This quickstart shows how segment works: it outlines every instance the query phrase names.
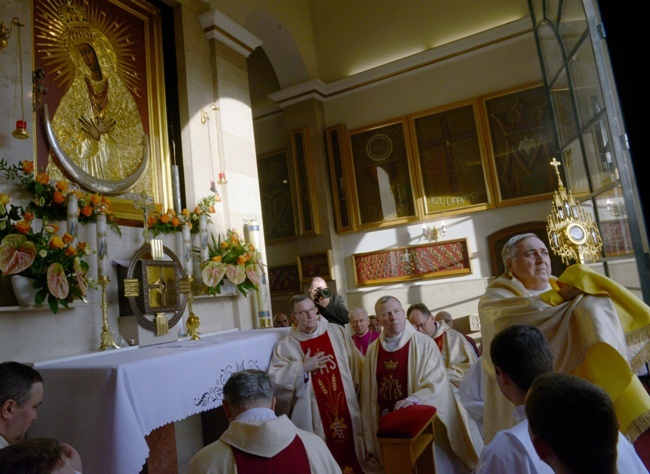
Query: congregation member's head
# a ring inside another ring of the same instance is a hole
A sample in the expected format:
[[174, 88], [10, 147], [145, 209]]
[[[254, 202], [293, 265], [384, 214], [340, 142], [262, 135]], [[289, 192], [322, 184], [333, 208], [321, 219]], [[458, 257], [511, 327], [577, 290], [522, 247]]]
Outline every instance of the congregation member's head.
[[293, 319], [301, 332], [308, 334], [315, 332], [318, 328], [320, 316], [313, 300], [309, 296], [302, 294], [296, 294], [290, 300], [290, 305]]
[[612, 401], [605, 391], [588, 381], [566, 373], [548, 373], [540, 376], [534, 381], [526, 398], [526, 410], [532, 442], [539, 457], [557, 473], [590, 474], [612, 474], [616, 472], [618, 432], [618, 425]]
[[440, 311], [436, 313], [434, 317], [435, 321], [444, 322], [451, 328], [453, 329], [453, 318], [451, 314], [447, 311]]
[[0, 450], [0, 472], [4, 473], [19, 474], [74, 474], [75, 470], [66, 454], [64, 445], [54, 439], [42, 438], [24, 440]]
[[43, 380], [41, 376], [35, 369], [20, 363], [11, 361], [0, 363], [0, 434], [8, 443], [12, 444], [23, 437], [33, 421], [37, 419], [37, 410], [43, 399]]
[[273, 319], [274, 325], [274, 327], [288, 327], [290, 324], [288, 316], [284, 313], [283, 312], [280, 312], [276, 313]]
[[375, 305], [375, 312], [378, 320], [382, 327], [386, 337], [391, 338], [399, 335], [404, 331], [406, 323], [406, 316], [402, 306], [398, 299], [392, 296], [384, 296], [379, 298]]
[[227, 416], [230, 421], [234, 420], [239, 414], [254, 408], [267, 408], [273, 410], [275, 406], [275, 401], [272, 383], [266, 372], [254, 369], [250, 369], [233, 373], [227, 381], [223, 389], [223, 406]]
[[504, 396], [516, 405], [524, 404], [525, 396], [534, 381], [538, 376], [553, 371], [553, 355], [547, 339], [536, 327], [528, 325], [513, 325], [499, 332], [494, 338], [490, 347], [490, 356], [495, 368], [495, 378]]
[[504, 246], [502, 250], [502, 258], [506, 271], [519, 280], [527, 289], [535, 291], [542, 291], [547, 289], [551, 274], [551, 263], [547, 247], [534, 233], [527, 233], [512, 237]]
[[382, 332], [382, 327], [377, 320], [376, 315], [370, 315], [369, 318], [369, 329], [372, 331], [380, 333]]
[[354, 308], [349, 314], [350, 324], [356, 336], [362, 336], [366, 334], [369, 329], [369, 319], [367, 311], [363, 308]]
[[407, 313], [408, 320], [416, 330], [431, 337], [436, 333], [437, 325], [430, 311], [426, 305], [422, 303], [415, 303], [408, 308]]

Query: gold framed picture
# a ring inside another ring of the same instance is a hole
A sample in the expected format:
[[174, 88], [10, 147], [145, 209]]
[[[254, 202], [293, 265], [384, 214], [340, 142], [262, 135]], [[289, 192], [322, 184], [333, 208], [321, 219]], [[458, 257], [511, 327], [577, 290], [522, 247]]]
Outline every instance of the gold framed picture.
[[474, 210], [487, 208], [491, 201], [491, 194], [488, 186], [487, 161], [482, 150], [483, 137], [478, 126], [478, 112], [475, 99], [464, 102], [409, 116], [411, 125], [414, 131], [415, 155], [423, 198], [425, 215], [454, 211], [469, 208]]
[[507, 205], [548, 198], [555, 189], [556, 181], [554, 170], [549, 163], [555, 155], [557, 148], [554, 136], [552, 113], [545, 87], [540, 85], [520, 87], [513, 91], [503, 92], [483, 97], [483, 106], [488, 129], [488, 139], [492, 158], [497, 204]]
[[[36, 160], [39, 171], [46, 171], [52, 179], [66, 179], [75, 181], [85, 190], [113, 195], [113, 211], [121, 223], [141, 222], [142, 211], [133, 208], [133, 198], [143, 191], [166, 208], [171, 206], [171, 183], [164, 82], [161, 14], [158, 9], [145, 0], [34, 0], [34, 66], [44, 72], [43, 85], [48, 91], [42, 100], [48, 111], [47, 118], [52, 134], [46, 134], [44, 125], [38, 124]], [[130, 182], [136, 183], [132, 189], [127, 187]]]
[[356, 254], [352, 255], [356, 286], [362, 286], [391, 283], [472, 274], [467, 239], [457, 239], [430, 243], [408, 247], [400, 247], [392, 249]]
[[279, 150], [258, 157], [258, 170], [265, 242], [269, 242], [297, 237], [294, 205], [294, 195], [287, 154], [286, 150]]
[[301, 279], [299, 273], [299, 268], [297, 264], [288, 264], [286, 265], [274, 266], [268, 268], [269, 280], [269, 287], [271, 295], [294, 294], [302, 293]]
[[316, 252], [298, 255], [297, 258], [300, 283], [309, 283], [315, 277], [320, 277], [327, 281], [335, 279], [332, 272], [333, 264], [333, 258], [331, 249], [323, 252]]
[[358, 227], [375, 227], [384, 223], [395, 224], [412, 220], [416, 217], [415, 197], [412, 184], [411, 155], [407, 133], [406, 119], [403, 118], [392, 122], [350, 131], [349, 138], [352, 155], [357, 211], [356, 215], [359, 220]]

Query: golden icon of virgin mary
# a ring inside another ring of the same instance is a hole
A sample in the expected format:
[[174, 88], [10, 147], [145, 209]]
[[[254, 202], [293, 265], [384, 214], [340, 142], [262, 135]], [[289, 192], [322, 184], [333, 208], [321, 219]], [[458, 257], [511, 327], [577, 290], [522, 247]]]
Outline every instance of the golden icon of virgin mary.
[[[105, 181], [119, 181], [132, 175], [137, 171], [147, 152], [146, 137], [138, 108], [132, 95], [118, 71], [119, 62], [112, 44], [99, 28], [94, 26], [85, 7], [69, 0], [57, 7], [59, 27], [59, 43], [68, 54], [60, 62], [67, 60], [68, 74], [73, 76], [72, 81], [62, 97], [51, 123], [60, 150], [90, 176]], [[151, 181], [145, 173], [136, 190], [149, 188]], [[61, 171], [50, 164], [47, 172], [56, 177], [61, 176]]]

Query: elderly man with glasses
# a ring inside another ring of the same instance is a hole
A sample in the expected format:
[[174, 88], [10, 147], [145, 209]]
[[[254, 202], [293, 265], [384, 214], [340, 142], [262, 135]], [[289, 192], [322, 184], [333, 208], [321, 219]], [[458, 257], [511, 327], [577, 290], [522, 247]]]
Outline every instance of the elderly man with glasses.
[[471, 345], [461, 333], [451, 328], [444, 322], [435, 320], [435, 319], [426, 305], [422, 303], [417, 303], [410, 306], [407, 311], [407, 317], [410, 323], [420, 332], [432, 338], [440, 350], [446, 369], [449, 378], [454, 387], [458, 387], [473, 362], [477, 360], [476, 354]]
[[342, 326], [331, 324], [318, 313], [315, 303], [309, 296], [300, 294], [292, 297], [290, 303], [294, 323], [289, 334], [275, 345], [269, 369], [269, 375], [275, 386], [275, 395], [278, 401], [278, 412], [288, 414], [293, 422], [301, 429], [315, 433], [324, 440], [343, 472], [362, 473], [361, 463], [365, 461], [359, 404], [357, 397], [362, 366], [362, 357], [352, 341], [350, 335]]

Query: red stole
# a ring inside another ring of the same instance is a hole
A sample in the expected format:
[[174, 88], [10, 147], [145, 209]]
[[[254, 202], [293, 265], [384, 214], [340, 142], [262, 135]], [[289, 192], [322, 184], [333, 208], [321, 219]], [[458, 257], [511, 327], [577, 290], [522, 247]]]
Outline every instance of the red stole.
[[444, 339], [446, 332], [435, 338], [434, 339], [439, 349], [441, 354], [443, 353]]
[[377, 393], [377, 400], [379, 407], [380, 417], [394, 410], [395, 403], [400, 400], [407, 398], [408, 394], [408, 360], [410, 343], [410, 339], [401, 349], [393, 352], [386, 351], [380, 343], [379, 346], [377, 364], [376, 379], [378, 388]]
[[338, 361], [328, 334], [327, 332], [315, 338], [299, 342], [304, 354], [309, 348], [312, 355], [323, 352], [330, 357], [326, 368], [310, 372], [310, 376], [326, 438], [326, 443], [342, 471], [348, 473], [362, 473], [356, 455], [354, 437], [350, 412], [348, 407], [342, 379], [338, 365]]
[[272, 474], [280, 472], [290, 474], [310, 474], [311, 471], [306, 450], [302, 441], [297, 434], [293, 441], [283, 450], [271, 458], [267, 458], [260, 456], [248, 453], [231, 446], [237, 468], [237, 473], [248, 474], [246, 473], [257, 474]]

